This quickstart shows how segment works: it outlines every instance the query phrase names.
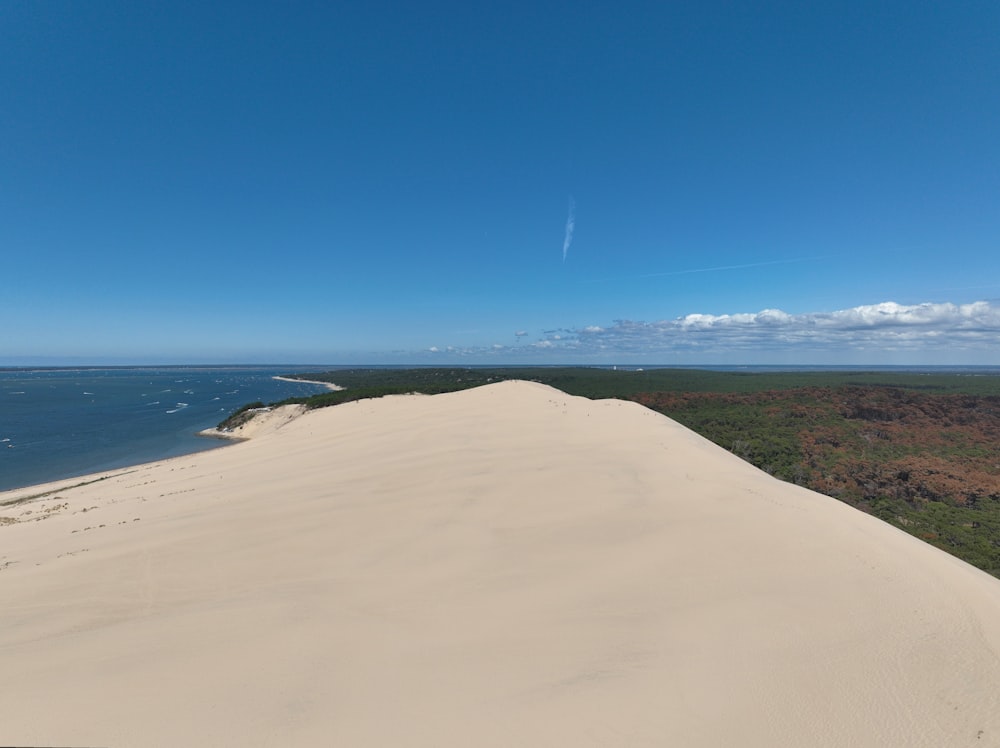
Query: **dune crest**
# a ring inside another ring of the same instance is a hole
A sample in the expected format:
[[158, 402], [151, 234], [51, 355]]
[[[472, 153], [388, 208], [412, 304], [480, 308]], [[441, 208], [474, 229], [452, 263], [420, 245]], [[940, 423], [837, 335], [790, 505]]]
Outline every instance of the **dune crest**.
[[834, 500], [773, 479], [683, 427], [632, 402], [585, 400], [530, 382], [507, 382], [445, 395], [360, 401], [303, 414], [242, 444], [120, 471], [16, 504], [1, 503], [39, 493], [39, 489], [0, 493], [0, 626], [0, 738], [7, 744], [189, 745], [526, 746], [979, 746], [1000, 744], [1000, 581]]

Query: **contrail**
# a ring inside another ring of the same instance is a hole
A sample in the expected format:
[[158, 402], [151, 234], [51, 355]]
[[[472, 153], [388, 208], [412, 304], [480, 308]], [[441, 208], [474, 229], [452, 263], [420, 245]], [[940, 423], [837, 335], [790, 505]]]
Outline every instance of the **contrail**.
[[675, 271], [654, 273], [632, 276], [638, 278], [670, 276], [709, 272], [740, 269], [801, 262], [823, 258], [806, 257], [804, 258], [799, 258], [750, 263], [734, 265], [709, 267]]
[[608, 278], [596, 279], [590, 282], [602, 282], [612, 280], [622, 280], [642, 278], [660, 277], [733, 270], [803, 262], [825, 259], [828, 256], [814, 256], [779, 260], [767, 261], [733, 265], [707, 267], [673, 271], [634, 275], [616, 278]]
[[569, 201], [568, 215], [565, 228], [565, 233], [562, 254], [563, 263], [566, 261], [568, 250], [572, 241], [575, 227], [575, 200], [570, 196]]

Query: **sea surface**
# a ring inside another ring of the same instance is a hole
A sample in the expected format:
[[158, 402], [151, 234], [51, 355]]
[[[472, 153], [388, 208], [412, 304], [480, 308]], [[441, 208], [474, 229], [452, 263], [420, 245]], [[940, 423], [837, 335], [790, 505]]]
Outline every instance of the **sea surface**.
[[148, 462], [225, 446], [225, 441], [197, 436], [198, 431], [215, 426], [235, 409], [253, 401], [274, 402], [288, 397], [311, 395], [325, 390], [321, 385], [274, 380], [275, 375], [326, 371], [329, 367], [245, 367], [211, 368], [164, 367], [144, 368], [0, 370], [0, 491]]

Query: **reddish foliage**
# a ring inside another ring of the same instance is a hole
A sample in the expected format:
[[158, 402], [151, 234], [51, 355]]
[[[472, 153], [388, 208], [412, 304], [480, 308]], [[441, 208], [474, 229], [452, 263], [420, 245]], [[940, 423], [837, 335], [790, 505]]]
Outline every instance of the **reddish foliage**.
[[970, 505], [985, 499], [1000, 500], [1000, 398], [965, 395], [940, 395], [889, 387], [849, 386], [837, 388], [803, 388], [755, 393], [643, 393], [634, 399], [664, 413], [690, 411], [712, 404], [738, 405], [764, 414], [770, 419], [780, 419], [783, 427], [793, 424], [802, 454], [802, 470], [807, 471], [809, 488], [864, 506], [866, 501], [879, 497], [902, 499], [914, 504], [928, 499]]

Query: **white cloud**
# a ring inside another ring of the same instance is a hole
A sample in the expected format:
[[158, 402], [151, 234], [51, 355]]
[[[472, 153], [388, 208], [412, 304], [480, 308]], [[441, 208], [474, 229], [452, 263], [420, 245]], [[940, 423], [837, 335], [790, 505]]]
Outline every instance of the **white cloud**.
[[[831, 313], [828, 317], [830, 323], [837, 325], [852, 325], [860, 328], [890, 325], [895, 326], [921, 326], [950, 325], [967, 328], [971, 325], [985, 324], [989, 327], [995, 327], [1000, 316], [1000, 310], [991, 306], [988, 302], [981, 301], [969, 304], [959, 305], [948, 303], [927, 303], [910, 306], [889, 302], [868, 306], [862, 306]], [[821, 323], [826, 323], [827, 319], [820, 318]]]
[[873, 364], [888, 363], [1000, 364], [1000, 302], [984, 300], [969, 304], [929, 303], [906, 305], [891, 301], [839, 310], [791, 314], [778, 309], [721, 314], [691, 313], [675, 318], [651, 322], [621, 319], [609, 324], [545, 330], [539, 339], [524, 345], [452, 346], [425, 349], [438, 361], [442, 357], [494, 363], [502, 359], [527, 356], [546, 362], [586, 363], [629, 362], [698, 364], [723, 363]]
[[624, 353], [667, 354], [681, 351], [726, 352], [803, 349], [836, 351], [865, 348], [904, 351], [936, 350], [944, 347], [989, 349], [1000, 342], [1000, 307], [985, 301], [970, 304], [932, 303], [909, 305], [888, 302], [829, 312], [790, 314], [778, 309], [767, 309], [754, 313], [713, 314], [693, 313], [673, 319], [654, 322], [619, 320], [607, 327], [590, 326], [548, 335], [547, 342], [574, 342], [577, 352], [616, 351]]

